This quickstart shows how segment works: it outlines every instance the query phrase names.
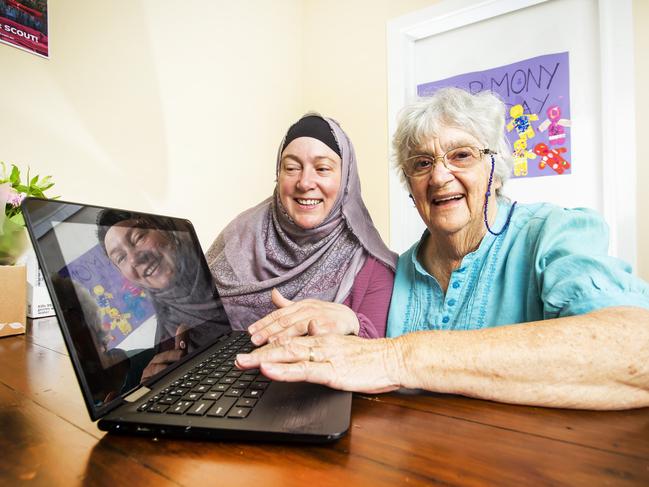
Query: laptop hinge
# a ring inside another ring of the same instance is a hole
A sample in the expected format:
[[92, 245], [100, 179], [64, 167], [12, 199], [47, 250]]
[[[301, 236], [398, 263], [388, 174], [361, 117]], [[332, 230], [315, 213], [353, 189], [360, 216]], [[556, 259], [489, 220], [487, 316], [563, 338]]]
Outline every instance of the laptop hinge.
[[134, 402], [138, 400], [152, 390], [148, 388], [143, 386], [130, 394], [128, 396], [124, 397], [124, 400], [128, 402]]

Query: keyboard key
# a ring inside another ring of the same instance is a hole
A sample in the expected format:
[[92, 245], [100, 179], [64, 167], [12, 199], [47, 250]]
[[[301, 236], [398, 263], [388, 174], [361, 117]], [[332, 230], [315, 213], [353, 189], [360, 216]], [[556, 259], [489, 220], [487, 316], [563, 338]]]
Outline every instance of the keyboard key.
[[208, 416], [221, 417], [225, 417], [228, 411], [233, 405], [236, 401], [236, 398], [229, 398], [223, 397], [215, 403], [211, 410], [207, 414]]
[[202, 416], [211, 408], [215, 401], [205, 400], [201, 400], [194, 405], [187, 413], [189, 415], [195, 415]]
[[232, 387], [240, 389], [246, 389], [250, 384], [250, 382], [244, 381], [238, 381], [234, 383]]
[[219, 383], [224, 384], [233, 384], [236, 380], [235, 378], [231, 377], [223, 377], [219, 382]]
[[189, 392], [182, 397], [183, 400], [192, 401], [196, 401], [198, 400], [204, 395], [198, 392]]
[[244, 390], [243, 389], [231, 388], [225, 394], [226, 397], [239, 397], [243, 394]]
[[141, 404], [136, 410], [140, 412], [145, 411], [153, 404], [149, 402], [144, 402], [146, 403]]
[[230, 386], [229, 384], [217, 384], [213, 386], [212, 385], [211, 391], [220, 392], [222, 392], [227, 391]]
[[214, 400], [218, 400], [223, 394], [223, 392], [212, 391], [207, 393], [203, 396], [204, 398], [205, 399]]
[[272, 381], [268, 378], [262, 375], [259, 375], [256, 379], [257, 382], [270, 382]]
[[243, 373], [244, 372], [240, 371], [235, 370], [227, 373], [227, 377], [239, 378]]
[[251, 410], [250, 408], [242, 407], [236, 407], [232, 409], [228, 415], [228, 418], [237, 418], [242, 419], [247, 417]]
[[201, 382], [201, 384], [213, 385], [218, 382], [218, 378], [214, 377], [205, 377]]
[[209, 385], [203, 384], [202, 384], [195, 386], [192, 390], [192, 392], [204, 393], [209, 391], [211, 386]]
[[250, 408], [254, 407], [257, 402], [257, 399], [247, 398], [241, 398], [237, 401], [236, 406], [239, 407], [245, 407]]
[[189, 389], [193, 387], [197, 384], [197, 381], [187, 380], [182, 385], [183, 388], [187, 388]]
[[173, 414], [184, 414], [187, 410], [187, 409], [193, 405], [193, 402], [189, 401], [181, 400], [175, 405], [170, 408], [167, 412]]
[[164, 413], [169, 407], [169, 406], [161, 404], [155, 404], [148, 408], [147, 412], [158, 413]]
[[171, 391], [170, 394], [176, 396], [182, 396], [188, 392], [189, 392], [189, 388], [183, 387], [178, 387], [180, 388], [176, 388]]
[[248, 390], [244, 393], [243, 397], [248, 398], [258, 398], [262, 396], [263, 392], [263, 390], [253, 389], [252, 390]]
[[179, 400], [179, 396], [169, 395], [167, 396], [166, 396], [158, 402], [158, 404], [171, 405], [176, 403]]
[[254, 383], [253, 381], [251, 385], [250, 383], [250, 389], [257, 389], [264, 390], [268, 387], [269, 383], [270, 382], [264, 382], [257, 380]]

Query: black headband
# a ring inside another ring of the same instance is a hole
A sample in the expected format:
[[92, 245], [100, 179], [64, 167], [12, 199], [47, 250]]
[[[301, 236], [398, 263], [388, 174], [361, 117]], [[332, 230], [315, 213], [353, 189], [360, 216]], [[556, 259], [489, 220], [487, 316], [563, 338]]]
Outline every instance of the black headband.
[[341, 158], [341, 153], [331, 128], [327, 121], [318, 116], [310, 115], [303, 118], [290, 127], [286, 135], [282, 149], [282, 153], [288, 145], [294, 140], [300, 137], [312, 137], [322, 142], [334, 151]]

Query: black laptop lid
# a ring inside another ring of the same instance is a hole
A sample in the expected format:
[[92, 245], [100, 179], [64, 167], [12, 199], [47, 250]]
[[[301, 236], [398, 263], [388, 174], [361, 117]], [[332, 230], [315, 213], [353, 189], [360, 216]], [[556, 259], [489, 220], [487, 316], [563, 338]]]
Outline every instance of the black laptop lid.
[[30, 233], [90, 415], [95, 420], [120, 404], [124, 396], [142, 384], [148, 385], [163, 374], [206, 348], [231, 329], [191, 223], [187, 220], [66, 202], [28, 198], [23, 203], [23, 210]]

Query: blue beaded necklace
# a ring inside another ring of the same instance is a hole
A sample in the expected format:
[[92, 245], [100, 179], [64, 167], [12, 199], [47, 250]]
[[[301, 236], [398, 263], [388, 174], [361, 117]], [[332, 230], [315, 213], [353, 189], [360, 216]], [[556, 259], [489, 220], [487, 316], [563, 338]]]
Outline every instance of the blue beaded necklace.
[[505, 223], [499, 232], [494, 232], [491, 228], [488, 221], [488, 202], [491, 192], [491, 188], [492, 184], [495, 165], [494, 155], [490, 153], [491, 161], [491, 168], [490, 172], [488, 185], [487, 190], [485, 194], [484, 213], [484, 222], [487, 229], [492, 235], [497, 236], [501, 235], [505, 231], [509, 224], [515, 208], [517, 201], [513, 203], [508, 214], [507, 219]]

